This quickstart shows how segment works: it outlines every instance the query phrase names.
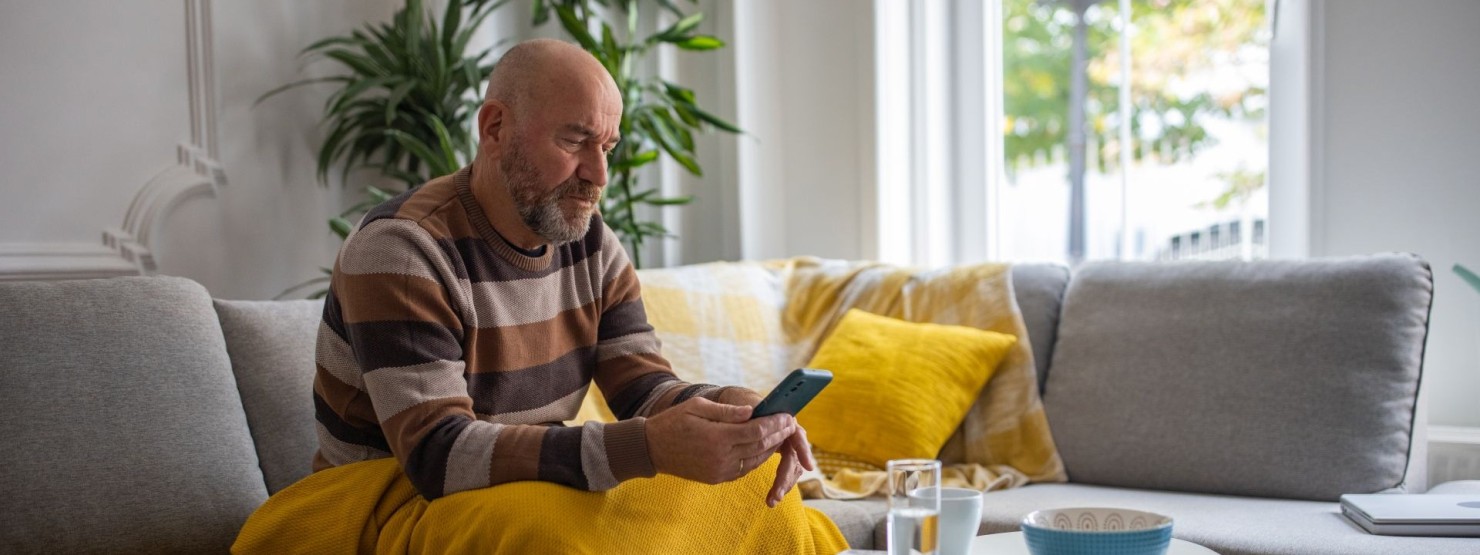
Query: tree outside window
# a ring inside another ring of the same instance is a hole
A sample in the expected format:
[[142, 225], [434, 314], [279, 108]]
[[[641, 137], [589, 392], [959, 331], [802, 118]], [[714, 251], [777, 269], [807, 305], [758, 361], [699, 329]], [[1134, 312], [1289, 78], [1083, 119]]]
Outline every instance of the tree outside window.
[[[1122, 33], [1121, 3], [1111, 0], [1003, 0], [1004, 169], [1007, 177], [997, 208], [1004, 259], [1074, 262], [1087, 258], [1156, 259], [1262, 257], [1267, 197], [1264, 187], [1267, 152], [1265, 117], [1269, 34], [1263, 0], [1134, 0], [1130, 1], [1130, 145], [1121, 141]], [[1076, 48], [1084, 58], [1083, 85], [1077, 91], [1073, 82]], [[1082, 137], [1076, 142], [1072, 117], [1083, 116]], [[1121, 168], [1122, 148], [1130, 148], [1131, 168]], [[1079, 209], [1074, 208], [1076, 177], [1081, 184]]]

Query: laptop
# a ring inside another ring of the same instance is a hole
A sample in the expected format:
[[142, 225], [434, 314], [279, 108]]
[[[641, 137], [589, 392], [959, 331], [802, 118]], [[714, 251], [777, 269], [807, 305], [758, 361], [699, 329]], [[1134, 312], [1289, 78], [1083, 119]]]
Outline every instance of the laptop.
[[1412, 494], [1347, 494], [1341, 496], [1341, 508], [1344, 515], [1371, 534], [1410, 536], [1447, 536], [1480, 537], [1480, 495]]

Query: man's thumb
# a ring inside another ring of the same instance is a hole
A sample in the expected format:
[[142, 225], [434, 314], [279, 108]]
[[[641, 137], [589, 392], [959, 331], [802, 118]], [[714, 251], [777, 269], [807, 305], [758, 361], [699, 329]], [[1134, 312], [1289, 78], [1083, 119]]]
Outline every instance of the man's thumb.
[[717, 422], [740, 423], [748, 420], [751, 413], [751, 407], [721, 404], [702, 397], [694, 397], [691, 402], [691, 412], [703, 418]]

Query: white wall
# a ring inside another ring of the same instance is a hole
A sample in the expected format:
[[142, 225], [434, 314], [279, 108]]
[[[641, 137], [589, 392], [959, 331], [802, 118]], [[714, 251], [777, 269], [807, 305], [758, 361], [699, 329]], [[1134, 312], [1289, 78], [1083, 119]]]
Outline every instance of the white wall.
[[[662, 256], [653, 261], [670, 266], [741, 258], [739, 171], [739, 144], [753, 138], [716, 131], [695, 136], [697, 163], [704, 169], [704, 175], [697, 178], [670, 161], [664, 161], [665, 192], [672, 195], [692, 195], [697, 200], [688, 206], [664, 211], [664, 224], [681, 234], [680, 238], [663, 241]], [[694, 90], [699, 106], [740, 126], [737, 115], [736, 59], [738, 50], [748, 46], [737, 40], [733, 0], [701, 0], [694, 9], [706, 14], [698, 32], [716, 36], [727, 42], [727, 47], [716, 51], [688, 52], [673, 48], [660, 48], [660, 72], [670, 79]], [[660, 27], [671, 23], [672, 15], [661, 14]]]
[[125, 3], [89, 3], [84, 10], [77, 3], [6, 1], [0, 4], [0, 151], [0, 235], [0, 264], [41, 254], [70, 250], [89, 253], [104, 261], [117, 258], [100, 247], [103, 227], [118, 225], [135, 190], [160, 171], [175, 165], [176, 143], [190, 139], [183, 4], [180, 0], [154, 0]]
[[[869, 256], [871, 238], [862, 212], [872, 197], [858, 188], [873, 171], [859, 160], [867, 157], [871, 90], [870, 55], [858, 52], [871, 38], [869, 12], [846, 0], [794, 4], [781, 1], [704, 0], [696, 7], [708, 15], [703, 29], [727, 40], [731, 46], [716, 52], [688, 53], [666, 47], [652, 68], [696, 90], [704, 107], [745, 127], [745, 136], [716, 133], [698, 136], [698, 159], [706, 175], [697, 179], [669, 164], [661, 171], [668, 193], [696, 195], [696, 204], [666, 211], [663, 217], [683, 237], [649, 250], [648, 265], [811, 254], [853, 258]], [[56, 264], [59, 251], [84, 255], [77, 263], [127, 274], [132, 266], [101, 246], [101, 231], [121, 225], [128, 204], [151, 177], [176, 165], [176, 145], [190, 142], [191, 121], [184, 0], [150, 0], [127, 4], [0, 0], [0, 107], [0, 195], [13, 201], [0, 204], [0, 275], [18, 262]], [[162, 215], [152, 247], [159, 273], [192, 278], [223, 298], [267, 298], [318, 274], [318, 267], [330, 265], [339, 240], [329, 233], [324, 220], [355, 199], [372, 174], [355, 174], [347, 192], [335, 177], [328, 188], [315, 182], [314, 154], [321, 137], [320, 106], [334, 86], [318, 85], [285, 93], [254, 106], [260, 94], [289, 81], [338, 73], [334, 63], [305, 64], [297, 53], [310, 43], [392, 15], [399, 0], [218, 2], [196, 0], [212, 9], [209, 59], [214, 69], [218, 158], [227, 182], [214, 195], [192, 197]], [[482, 39], [486, 42], [541, 36], [566, 37], [556, 24], [530, 30], [527, 11], [514, 5], [499, 9]], [[740, 92], [736, 81], [754, 83]]]
[[[1287, 2], [1278, 25], [1308, 33], [1312, 55], [1307, 70], [1313, 87], [1282, 90], [1281, 69], [1293, 69], [1277, 50], [1272, 85], [1271, 226], [1278, 253], [1332, 256], [1398, 251], [1418, 253], [1434, 267], [1435, 296], [1425, 363], [1425, 388], [1430, 400], [1432, 425], [1480, 427], [1480, 322], [1480, 294], [1465, 285], [1450, 269], [1456, 262], [1480, 269], [1480, 168], [1475, 161], [1480, 148], [1480, 108], [1475, 95], [1480, 86], [1480, 3], [1472, 0], [1434, 0], [1418, 3], [1371, 0]], [[1301, 152], [1299, 143], [1280, 143], [1283, 126], [1303, 119], [1310, 127], [1293, 131], [1313, 136], [1310, 152]], [[1281, 195], [1308, 196], [1303, 210], [1279, 212]], [[1304, 93], [1307, 113], [1281, 113], [1283, 107], [1300, 105]]]
[[[332, 85], [319, 85], [284, 93], [252, 106], [263, 93], [293, 80], [338, 74], [342, 70], [334, 63], [303, 64], [297, 54], [306, 46], [327, 36], [346, 33], [365, 21], [388, 20], [399, 3], [393, 0], [342, 0], [309, 2], [278, 0], [267, 2], [214, 2], [215, 59], [218, 85], [220, 161], [230, 180], [216, 206], [178, 212], [167, 225], [176, 231], [161, 234], [169, 240], [160, 248], [161, 273], [189, 276], [202, 282], [216, 297], [266, 299], [293, 285], [318, 275], [318, 267], [331, 265], [340, 241], [329, 230], [325, 220], [358, 195], [354, 190], [342, 194], [337, 177], [331, 187], [319, 186], [315, 176], [315, 153], [324, 133], [320, 123], [323, 100], [334, 90]], [[210, 210], [221, 220], [210, 229], [196, 214]], [[211, 231], [203, 241], [198, 237], [203, 228]]]
[[873, 131], [873, 24], [871, 3], [848, 0], [816, 0], [797, 2], [781, 0], [734, 0], [736, 81], [745, 85], [738, 90], [738, 121], [748, 134], [739, 141], [739, 186], [741, 253], [747, 260], [802, 255], [857, 259], [873, 256]]
[[[177, 165], [177, 144], [191, 142], [192, 121], [187, 63], [187, 0], [154, 0], [127, 2], [5, 2], [0, 5], [0, 114], [0, 198], [0, 254], [75, 250], [118, 258], [100, 247], [102, 230], [121, 225], [130, 200], [155, 174]], [[280, 0], [255, 2], [201, 2], [212, 10], [209, 49], [202, 51], [214, 65], [218, 158], [227, 182], [212, 195], [190, 197], [162, 216], [152, 248], [161, 274], [187, 276], [205, 285], [213, 295], [229, 298], [265, 298], [314, 275], [318, 266], [329, 264], [338, 243], [323, 222], [342, 205], [336, 188], [320, 188], [314, 182], [312, 151], [319, 138], [318, 113], [328, 92], [322, 88], [291, 93], [252, 108], [259, 94], [293, 79], [329, 73], [333, 68], [319, 65], [302, 72], [296, 55], [303, 46], [330, 34], [344, 32], [365, 20], [388, 18], [398, 2], [350, 0], [307, 2]]]

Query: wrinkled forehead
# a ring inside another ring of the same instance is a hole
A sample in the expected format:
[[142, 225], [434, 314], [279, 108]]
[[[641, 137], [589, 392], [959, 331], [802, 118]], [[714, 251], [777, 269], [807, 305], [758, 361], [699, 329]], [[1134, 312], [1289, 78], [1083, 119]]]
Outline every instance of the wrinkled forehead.
[[530, 98], [533, 123], [558, 126], [580, 125], [604, 134], [608, 133], [615, 134], [620, 123], [623, 107], [621, 97], [610, 77], [603, 71], [598, 74], [582, 74], [546, 75], [532, 89]]

